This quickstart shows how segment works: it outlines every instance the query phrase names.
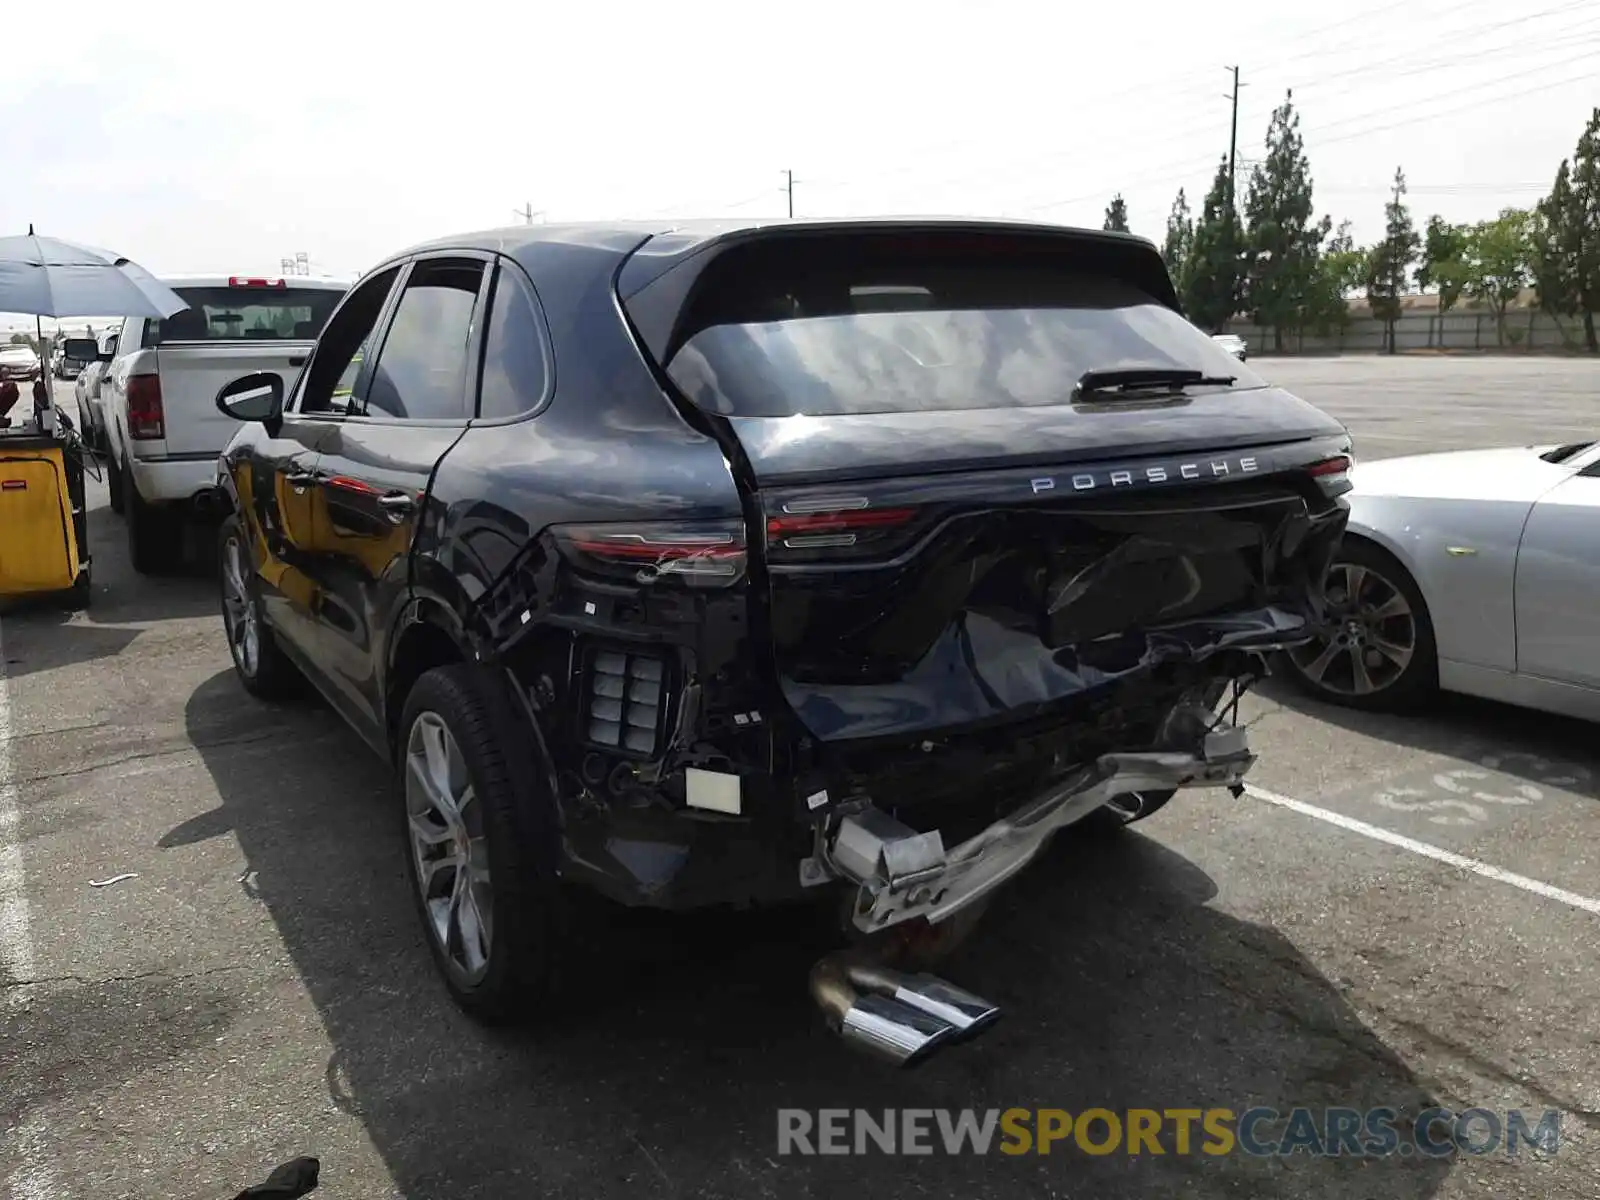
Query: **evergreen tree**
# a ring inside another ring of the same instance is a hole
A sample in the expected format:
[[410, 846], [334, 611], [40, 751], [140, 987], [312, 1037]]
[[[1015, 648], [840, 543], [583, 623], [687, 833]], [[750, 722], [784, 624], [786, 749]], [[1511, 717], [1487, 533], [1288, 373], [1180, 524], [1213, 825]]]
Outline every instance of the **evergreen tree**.
[[1126, 204], [1120, 193], [1114, 196], [1105, 213], [1103, 227], [1105, 231], [1129, 232]]
[[1284, 328], [1299, 328], [1315, 280], [1319, 250], [1331, 227], [1331, 219], [1313, 220], [1312, 178], [1290, 92], [1272, 115], [1266, 140], [1266, 158], [1252, 170], [1244, 207], [1248, 265], [1244, 300], [1256, 324], [1273, 328], [1275, 346], [1281, 350]]
[[1535, 278], [1541, 305], [1553, 313], [1582, 314], [1586, 345], [1591, 352], [1600, 352], [1595, 323], [1595, 311], [1600, 308], [1600, 106], [1593, 111], [1571, 161], [1561, 163], [1551, 194], [1539, 205], [1540, 237], [1533, 251]]
[[1188, 261], [1194, 238], [1194, 222], [1189, 210], [1184, 190], [1180, 187], [1169, 215], [1163, 249], [1163, 258], [1176, 288], [1182, 293]]
[[1185, 310], [1194, 323], [1210, 332], [1219, 332], [1238, 309], [1242, 234], [1237, 214], [1229, 204], [1228, 163], [1224, 155], [1210, 190], [1205, 197], [1201, 215], [1194, 227], [1192, 244], [1186, 265], [1183, 296]]
[[1412, 265], [1419, 253], [1420, 241], [1403, 198], [1406, 191], [1403, 171], [1397, 167], [1392, 198], [1386, 206], [1385, 238], [1374, 248], [1368, 261], [1367, 296], [1374, 316], [1385, 323], [1385, 349], [1391, 354], [1395, 352], [1395, 324], [1401, 314], [1401, 297], [1406, 293]]

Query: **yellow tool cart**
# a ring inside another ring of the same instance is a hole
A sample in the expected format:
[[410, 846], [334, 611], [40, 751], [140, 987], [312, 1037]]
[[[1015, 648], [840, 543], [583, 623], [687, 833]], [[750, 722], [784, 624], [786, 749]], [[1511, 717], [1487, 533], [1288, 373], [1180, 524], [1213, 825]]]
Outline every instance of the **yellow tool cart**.
[[84, 480], [85, 450], [70, 425], [52, 435], [48, 422], [30, 421], [17, 428], [0, 428], [0, 600], [38, 593], [71, 592], [76, 605], [86, 606], [90, 598], [90, 558], [87, 547], [86, 508]]
[[[37, 365], [19, 373], [32, 387], [31, 417], [18, 421], [8, 415], [22, 398], [14, 365], [0, 381], [0, 602], [32, 594], [73, 591], [82, 605], [90, 599], [90, 564], [86, 538], [85, 469], [98, 479], [100, 470], [55, 398], [49, 363], [52, 345], [45, 337], [43, 317], [57, 321], [56, 339], [62, 338], [61, 320], [77, 316], [166, 318], [189, 307], [185, 300], [139, 265], [112, 251], [37, 234], [31, 224], [26, 235], [0, 236], [0, 312], [34, 315]], [[98, 344], [72, 356], [82, 361], [101, 354]], [[65, 338], [63, 350], [89, 339]]]

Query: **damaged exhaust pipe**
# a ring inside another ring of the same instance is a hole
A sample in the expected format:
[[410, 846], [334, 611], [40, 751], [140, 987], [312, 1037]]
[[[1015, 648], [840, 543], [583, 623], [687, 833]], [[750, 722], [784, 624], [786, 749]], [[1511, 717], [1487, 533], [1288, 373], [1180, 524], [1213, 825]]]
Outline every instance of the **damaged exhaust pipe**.
[[901, 973], [856, 951], [844, 951], [825, 957], [812, 967], [809, 991], [829, 1024], [847, 1043], [895, 1066], [915, 1065], [945, 1044], [976, 1035], [997, 1020], [1001, 1012], [996, 1006], [931, 975]]

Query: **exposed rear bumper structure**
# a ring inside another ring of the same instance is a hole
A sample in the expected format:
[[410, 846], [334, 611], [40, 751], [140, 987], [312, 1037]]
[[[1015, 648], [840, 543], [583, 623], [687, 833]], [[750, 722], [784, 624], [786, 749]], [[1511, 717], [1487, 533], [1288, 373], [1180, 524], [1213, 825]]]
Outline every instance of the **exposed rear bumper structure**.
[[1255, 761], [1243, 729], [1218, 722], [1194, 751], [1156, 751], [1107, 754], [955, 847], [946, 848], [939, 830], [919, 832], [871, 805], [844, 817], [807, 866], [807, 873], [848, 880], [860, 888], [852, 919], [861, 932], [876, 932], [918, 918], [937, 923], [975, 903], [1023, 869], [1060, 829], [1081, 819], [1121, 794], [1203, 787], [1238, 788]]

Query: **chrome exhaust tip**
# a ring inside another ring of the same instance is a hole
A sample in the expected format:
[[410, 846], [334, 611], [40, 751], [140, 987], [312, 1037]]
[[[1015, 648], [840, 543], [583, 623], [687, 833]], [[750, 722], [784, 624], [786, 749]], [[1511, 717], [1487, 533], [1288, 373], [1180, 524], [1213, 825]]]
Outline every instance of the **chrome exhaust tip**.
[[927, 1013], [893, 998], [869, 993], [859, 998], [845, 1012], [837, 1030], [847, 1043], [881, 1060], [896, 1066], [910, 1066], [920, 1062], [958, 1034], [956, 1028]]
[[913, 1066], [947, 1044], [976, 1035], [999, 1018], [1000, 1008], [932, 975], [905, 975], [867, 956], [861, 948], [824, 957], [812, 967], [809, 991], [832, 1029], [849, 1044], [895, 1066]]
[[896, 989], [893, 997], [902, 1004], [936, 1019], [951, 1027], [956, 1041], [971, 1038], [982, 1032], [999, 1019], [1001, 1012], [999, 1007], [940, 978], [926, 974], [907, 976]]

